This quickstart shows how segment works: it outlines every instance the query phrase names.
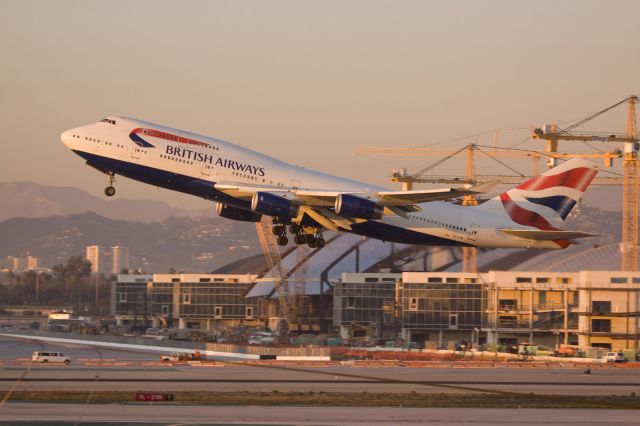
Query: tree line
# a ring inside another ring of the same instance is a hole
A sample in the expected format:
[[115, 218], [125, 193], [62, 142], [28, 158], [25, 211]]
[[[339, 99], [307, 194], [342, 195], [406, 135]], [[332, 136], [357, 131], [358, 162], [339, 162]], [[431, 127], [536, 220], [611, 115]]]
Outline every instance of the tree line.
[[0, 304], [14, 306], [56, 306], [62, 308], [71, 308], [77, 314], [105, 314], [109, 311], [111, 283], [117, 280], [116, 275], [91, 274], [91, 263], [80, 256], [73, 256], [64, 264], [55, 265], [50, 273], [27, 271], [20, 273], [8, 272], [5, 285], [0, 285]]

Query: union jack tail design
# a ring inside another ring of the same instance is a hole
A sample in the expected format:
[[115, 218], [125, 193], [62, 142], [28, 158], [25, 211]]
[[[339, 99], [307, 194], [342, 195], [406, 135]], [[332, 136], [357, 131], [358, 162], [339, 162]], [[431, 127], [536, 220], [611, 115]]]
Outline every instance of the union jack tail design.
[[[591, 162], [581, 159], [572, 159], [494, 198], [492, 202], [484, 203], [495, 213], [506, 213], [510, 219], [521, 225], [535, 227], [542, 230], [556, 230], [566, 218], [571, 210], [579, 200], [597, 173], [597, 167]], [[484, 204], [478, 207], [483, 208]]]

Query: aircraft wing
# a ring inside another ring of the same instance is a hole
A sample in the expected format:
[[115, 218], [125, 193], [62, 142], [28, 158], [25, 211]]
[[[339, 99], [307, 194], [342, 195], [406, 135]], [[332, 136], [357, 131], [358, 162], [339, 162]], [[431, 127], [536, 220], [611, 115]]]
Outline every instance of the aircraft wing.
[[220, 183], [214, 184], [216, 189], [238, 199], [250, 200], [256, 192], [262, 192], [279, 193], [289, 199], [295, 200], [302, 205], [317, 207], [333, 207], [337, 197], [341, 194], [348, 194], [375, 201], [385, 207], [389, 208], [391, 212], [398, 214], [402, 211], [420, 211], [416, 204], [452, 199], [467, 195], [474, 195], [489, 192], [498, 182], [489, 182], [484, 184], [467, 188], [450, 188], [427, 190], [403, 191], [385, 191], [361, 192], [309, 190], [295, 189], [284, 189], [269, 187], [251, 186], [235, 184]]
[[576, 231], [552, 230], [534, 230], [512, 229], [501, 229], [499, 230], [508, 234], [527, 239], [538, 240], [568, 240], [596, 236], [598, 235]]
[[402, 191], [389, 191], [377, 192], [376, 195], [383, 200], [385, 206], [405, 206], [434, 201], [446, 200], [456, 198], [467, 195], [475, 195], [489, 192], [498, 182], [495, 181], [467, 188], [452, 188], [428, 190]]

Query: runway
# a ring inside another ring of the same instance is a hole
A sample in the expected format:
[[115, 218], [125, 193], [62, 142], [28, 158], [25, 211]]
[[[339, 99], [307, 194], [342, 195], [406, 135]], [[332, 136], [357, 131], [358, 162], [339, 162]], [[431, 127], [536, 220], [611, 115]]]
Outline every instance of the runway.
[[5, 405], [0, 413], [0, 421], [15, 425], [19, 422], [35, 421], [64, 422], [69, 425], [79, 422], [108, 422], [115, 425], [124, 422], [141, 422], [145, 424], [162, 425], [176, 424], [183, 425], [344, 425], [397, 425], [401, 426], [422, 424], [445, 425], [457, 425], [534, 424], [601, 425], [620, 424], [637, 425], [637, 411], [628, 410], [576, 409], [522, 409], [454, 408], [344, 407], [265, 407], [247, 406], [239, 407], [179, 405], [164, 406], [158, 405], [98, 405], [87, 406], [80, 404], [35, 404], [11, 403]]

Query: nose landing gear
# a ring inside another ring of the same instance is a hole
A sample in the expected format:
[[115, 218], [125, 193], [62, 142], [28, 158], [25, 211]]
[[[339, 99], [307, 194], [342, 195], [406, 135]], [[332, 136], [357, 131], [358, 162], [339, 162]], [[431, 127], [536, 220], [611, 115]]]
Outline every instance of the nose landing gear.
[[108, 173], [109, 184], [104, 190], [105, 195], [109, 197], [115, 195], [116, 191], [116, 190], [113, 185], [113, 183], [115, 180], [115, 175], [112, 173]]

